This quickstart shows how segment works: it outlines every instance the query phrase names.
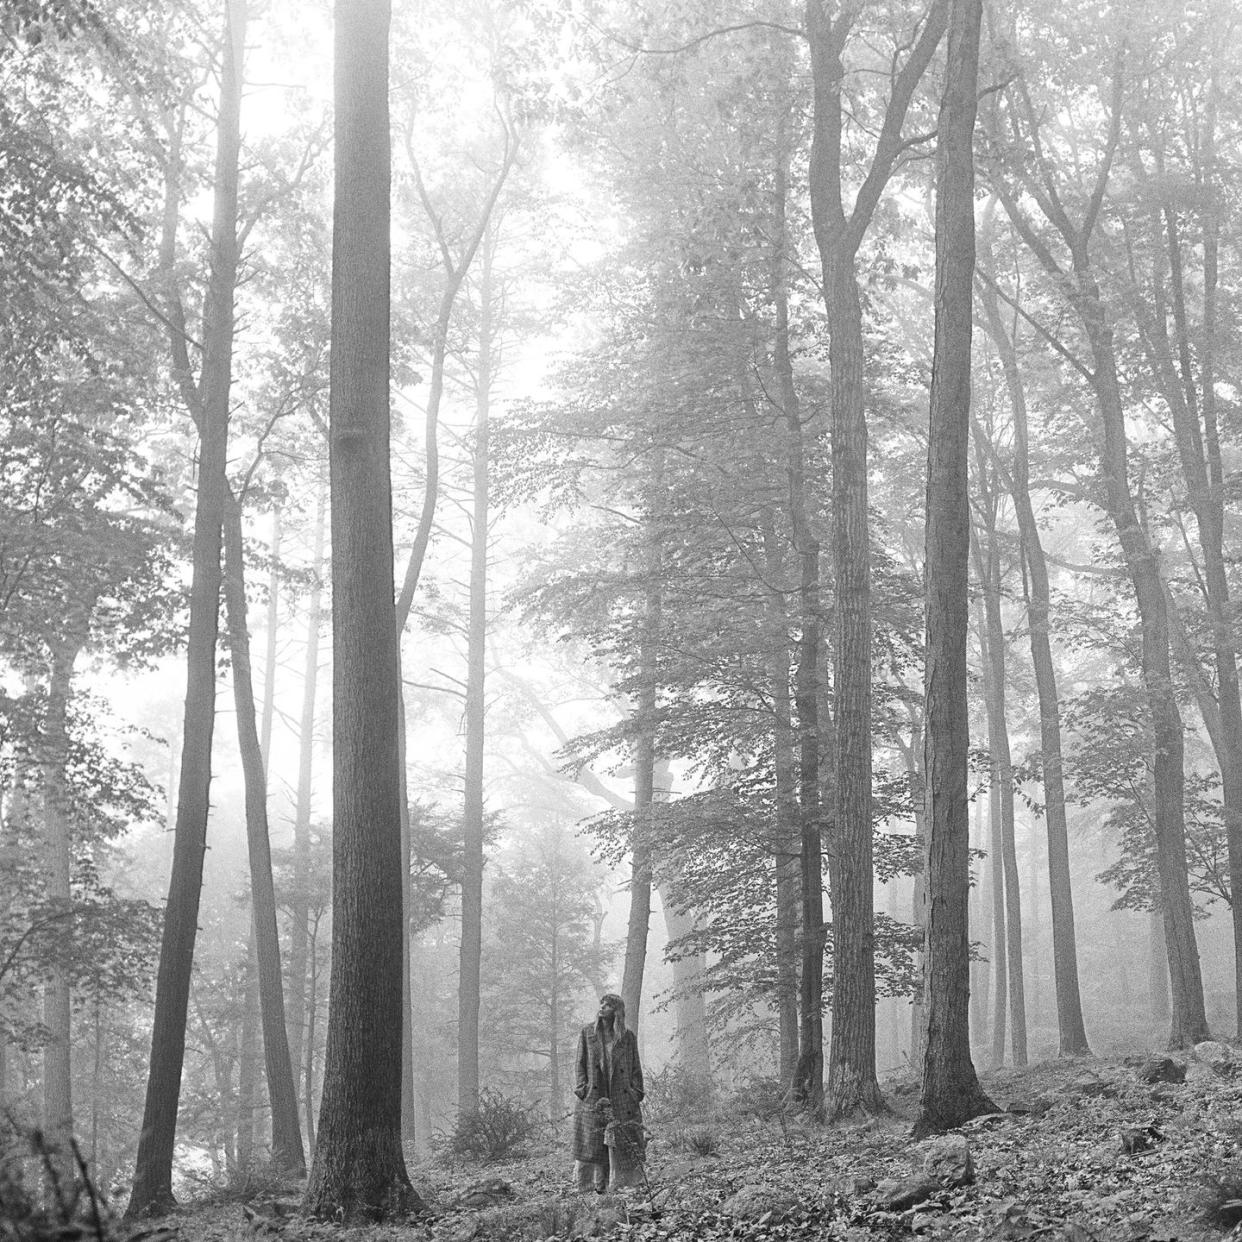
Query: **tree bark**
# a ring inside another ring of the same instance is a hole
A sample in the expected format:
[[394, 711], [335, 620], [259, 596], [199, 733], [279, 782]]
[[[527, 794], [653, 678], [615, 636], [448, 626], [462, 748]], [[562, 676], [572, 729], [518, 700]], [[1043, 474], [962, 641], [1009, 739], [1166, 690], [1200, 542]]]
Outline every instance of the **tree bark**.
[[[254, 1171], [254, 1154], [259, 1106], [259, 1086], [258, 1067], [261, 1039], [261, 1026], [256, 939], [252, 924], [247, 942], [241, 995], [242, 1011], [238, 1029], [236, 1113], [236, 1139], [233, 1159], [236, 1170], [244, 1176]], [[204, 1030], [209, 1028], [204, 1018], [202, 1022]]]
[[[647, 509], [647, 556], [644, 604], [639, 637], [639, 683], [636, 708], [635, 772], [630, 897], [621, 994], [625, 1005], [627, 1026], [638, 1033], [650, 922], [652, 881], [651, 838], [655, 799], [657, 685], [659, 674], [658, 648], [663, 602], [661, 577], [663, 568], [658, 510], [653, 502]], [[653, 499], [661, 496], [663, 481], [663, 460], [657, 452], [650, 492]]]
[[[132, 1191], [126, 1215], [132, 1217], [167, 1211], [173, 1204], [172, 1165], [185, 1043], [189, 993], [206, 840], [215, 708], [215, 664], [221, 572], [221, 549], [234, 318], [238, 262], [237, 217], [242, 65], [246, 11], [244, 0], [225, 0], [225, 28], [211, 246], [211, 270], [204, 320], [204, 359], [199, 388], [191, 394], [191, 412], [196, 415], [200, 440], [192, 558], [185, 711], [173, 859], [157, 977], [149, 1072]], [[174, 356], [185, 351], [184, 337], [171, 340]]]
[[799, 984], [798, 927], [800, 908], [800, 832], [790, 675], [788, 620], [784, 596], [785, 564], [771, 509], [765, 508], [761, 516], [767, 580], [771, 587], [766, 594], [769, 617], [768, 659], [773, 711], [773, 749], [775, 809], [774, 840], [776, 897], [775, 951], [776, 961], [776, 1002], [779, 1034], [778, 1071], [782, 1087], [793, 1090], [798, 1058], [799, 1021], [798, 1016]]
[[226, 573], [224, 585], [239, 750], [242, 761], [247, 842], [266, 1080], [271, 1114], [273, 1167], [299, 1177], [306, 1171], [287, 1030], [267, 810], [267, 778], [255, 710], [247, 619], [244, 555], [240, 502], [230, 494], [226, 498], [224, 529]]
[[[46, 898], [66, 912], [71, 909], [72, 854], [65, 772], [69, 756], [68, 714], [74, 665], [83, 639], [70, 635], [52, 644], [46, 710], [42, 733], [43, 820], [46, 857]], [[48, 1031], [43, 1051], [43, 1094], [42, 1125], [49, 1171], [53, 1170], [64, 1194], [75, 1184], [78, 1174], [72, 1151], [74, 1124], [72, 1092], [72, 993], [67, 962], [52, 962], [44, 987], [44, 1024]]]
[[[1012, 187], [999, 179], [995, 188], [1013, 225], [1046, 271], [1061, 287], [1087, 338], [1093, 368], [1077, 364], [1094, 392], [1101, 423], [1099, 478], [1102, 505], [1117, 533], [1140, 616], [1142, 678], [1153, 734], [1154, 831], [1173, 999], [1170, 1046], [1183, 1047], [1208, 1037], [1208, 1033], [1186, 858], [1183, 724], [1171, 675], [1169, 619], [1158, 549], [1139, 517], [1128, 474], [1128, 440], [1112, 323], [1091, 262], [1090, 243], [1103, 201], [1121, 131], [1122, 59], [1117, 57], [1111, 86], [1109, 138], [1082, 222], [1074, 225], [1061, 201], [1046, 162], [1040, 162], [1038, 176], [1026, 169], [1020, 174], [1023, 185], [1058, 232], [1068, 253], [1068, 267], [1063, 266], [1020, 208]], [[1033, 132], [1038, 123], [1028, 114], [1024, 122]]]
[[927, 592], [925, 698], [929, 843], [925, 997], [927, 1024], [917, 1135], [953, 1128], [975, 1115], [995, 1108], [979, 1086], [969, 1047], [969, 874], [967, 666], [969, 525], [968, 480], [972, 319], [971, 289], [975, 257], [973, 134], [975, 121], [981, 0], [951, 0], [945, 85], [940, 108], [936, 162], [936, 259], [934, 348], [930, 402], [926, 550]]
[[[287, 979], [287, 1019], [291, 1063], [299, 1074], [304, 1060], [303, 1050], [307, 1034], [308, 1010], [307, 987], [311, 851], [310, 828], [313, 791], [314, 735], [319, 659], [320, 629], [322, 622], [322, 577], [324, 565], [326, 486], [321, 486], [317, 503], [311, 568], [312, 583], [307, 610], [302, 703], [300, 715], [298, 780], [295, 800], [292, 891], [290, 895], [290, 943]], [[312, 1099], [304, 1095], [303, 1106], [309, 1117], [312, 1107]]]
[[304, 1203], [309, 1214], [322, 1219], [377, 1220], [401, 1214], [419, 1202], [406, 1173], [401, 1145], [402, 929], [397, 629], [394, 600], [389, 409], [390, 337], [390, 158], [388, 83], [390, 9], [387, 0], [338, 0], [335, 10], [335, 148], [330, 445], [333, 617], [333, 942], [327, 1046], [317, 1143]]
[[1089, 1055], [1090, 1051], [1082, 1012], [1062, 759], [1059, 695], [1050, 641], [1050, 590], [1048, 569], [1029, 487], [1029, 435], [1025, 392], [1013, 339], [1002, 320], [994, 285], [984, 280], [979, 294], [987, 328], [1000, 357], [1013, 421], [1013, 464], [1009, 487], [1019, 528], [1023, 558], [1029, 639], [1040, 714], [1041, 762], [1052, 922], [1053, 954], [1060, 1055]]
[[990, 951], [993, 969], [993, 993], [990, 1060], [991, 1068], [998, 1068], [1004, 1064], [1007, 1037], [1008, 997], [1009, 990], [1004, 871], [1004, 849], [1001, 819], [999, 787], [994, 784], [989, 791], [989, 868], [991, 907], [991, 930]]
[[[894, 71], [874, 156], [848, 214], [844, 205], [842, 168], [844, 52], [858, 9], [846, 5], [833, 20], [820, 0], [807, 0], [806, 13], [813, 86], [814, 122], [810, 164], [810, 194], [814, 232], [821, 262], [829, 334], [836, 637], [834, 652], [835, 795], [832, 867], [834, 930], [833, 1041], [829, 1066], [830, 1112], [834, 1118], [884, 1107], [875, 1076], [874, 935], [871, 792], [871, 636], [865, 356], [855, 257], [902, 148], [901, 135], [910, 101], [944, 29], [945, 3], [934, 0], [901, 68]], [[804, 1005], [822, 982], [822, 957], [813, 963], [808, 945], [802, 983]], [[822, 1069], [810, 1074], [810, 1062], [801, 1065], [802, 1091], [809, 1097], [822, 1096]], [[804, 856], [804, 892], [822, 908], [822, 894], [808, 894], [809, 862]], [[811, 554], [804, 532], [799, 547], [805, 559]], [[804, 802], [804, 835], [810, 832], [809, 808]], [[803, 1046], [802, 1060], [823, 1056]], [[820, 1021], [804, 1012], [803, 1023]]]
[[487, 649], [487, 565], [489, 509], [489, 427], [493, 323], [491, 272], [494, 240], [489, 232], [483, 239], [479, 303], [480, 317], [475, 391], [476, 397], [471, 554], [465, 710], [466, 743], [463, 816], [464, 848], [462, 870], [462, 927], [459, 966], [458, 1028], [458, 1111], [465, 1116], [479, 1110], [479, 1021], [481, 992], [484, 838], [485, 665]]
[[1021, 1068], [1028, 1064], [1024, 975], [1021, 887], [1017, 858], [1013, 768], [1006, 716], [1006, 689], [1005, 633], [1000, 606], [1000, 566], [993, 519], [989, 514], [986, 550], [979, 534], [974, 539], [984, 615], [980, 631], [986, 721], [991, 761], [991, 784], [999, 811], [1002, 868], [1005, 894], [1005, 943], [1009, 1004], [1009, 1021], [1013, 1064]]

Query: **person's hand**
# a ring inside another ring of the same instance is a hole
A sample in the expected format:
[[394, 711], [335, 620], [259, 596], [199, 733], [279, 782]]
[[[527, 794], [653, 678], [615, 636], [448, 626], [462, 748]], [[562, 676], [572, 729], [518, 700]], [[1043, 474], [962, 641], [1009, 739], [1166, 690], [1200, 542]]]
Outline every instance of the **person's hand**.
[[611, 1100], [607, 1097], [600, 1097], [597, 1102], [597, 1109], [602, 1112], [607, 1112], [611, 1110]]

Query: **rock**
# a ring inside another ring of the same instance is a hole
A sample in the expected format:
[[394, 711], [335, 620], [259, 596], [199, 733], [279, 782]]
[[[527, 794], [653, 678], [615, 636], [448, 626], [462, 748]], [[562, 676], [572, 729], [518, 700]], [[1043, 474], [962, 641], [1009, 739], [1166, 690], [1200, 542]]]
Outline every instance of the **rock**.
[[798, 1205], [798, 1200], [791, 1194], [771, 1187], [755, 1185], [745, 1185], [722, 1203], [720, 1211], [741, 1220], [756, 1221], [767, 1216], [769, 1222], [778, 1223], [788, 1217]]
[[478, 1209], [490, 1207], [513, 1198], [514, 1193], [510, 1184], [502, 1178], [492, 1177], [475, 1183], [469, 1187], [454, 1201], [453, 1206], [460, 1209]]
[[829, 1180], [825, 1188], [831, 1193], [844, 1198], [858, 1197], [869, 1193], [877, 1187], [873, 1178], [859, 1174], [843, 1174]]
[[1154, 1126], [1146, 1126], [1124, 1127], [1120, 1132], [1121, 1147], [1124, 1154], [1134, 1154], [1149, 1150], [1157, 1143], [1163, 1140], [1165, 1134]]
[[925, 1173], [915, 1173], [902, 1178], [883, 1179], [876, 1188], [876, 1203], [880, 1209], [890, 1211], [903, 1211], [923, 1202], [942, 1188], [940, 1183]]
[[457, 1220], [443, 1223], [435, 1227], [432, 1234], [433, 1242], [471, 1242], [479, 1234], [481, 1226], [477, 1217], [473, 1217], [463, 1220]]
[[584, 1231], [586, 1237], [600, 1237], [612, 1234], [621, 1224], [626, 1222], [626, 1216], [622, 1209], [615, 1203], [605, 1203], [600, 1205], [591, 1213], [590, 1220]]
[[1077, 1078], [1070, 1084], [1069, 1091], [1074, 1095], [1092, 1097], [1103, 1095], [1107, 1088], [1107, 1083], [1095, 1075], [1084, 1075]]
[[1195, 1060], [1206, 1065], [1218, 1075], [1228, 1075], [1234, 1071], [1234, 1058], [1231, 1049], [1220, 1041], [1208, 1040], [1195, 1044], [1192, 1055]]
[[923, 1160], [923, 1172], [941, 1187], [952, 1188], [970, 1184], [974, 1179], [974, 1167], [968, 1139], [962, 1134], [949, 1134], [932, 1140], [926, 1144]]
[[1185, 1082], [1186, 1072], [1186, 1064], [1169, 1057], [1150, 1056], [1137, 1071], [1139, 1080], [1150, 1085], [1160, 1082], [1179, 1083]]

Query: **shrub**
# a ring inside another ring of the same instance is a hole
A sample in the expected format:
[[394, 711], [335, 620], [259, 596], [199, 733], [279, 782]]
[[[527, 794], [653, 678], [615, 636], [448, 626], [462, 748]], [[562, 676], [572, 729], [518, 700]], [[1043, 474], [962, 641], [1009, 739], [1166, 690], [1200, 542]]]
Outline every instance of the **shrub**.
[[669, 1143], [672, 1148], [687, 1151], [699, 1156], [714, 1156], [719, 1154], [719, 1142], [717, 1132], [709, 1125], [695, 1125], [673, 1130], [669, 1136]]
[[756, 1077], [742, 1081], [729, 1100], [730, 1108], [744, 1116], [748, 1115], [763, 1118], [770, 1118], [785, 1111], [789, 1103], [787, 1088], [779, 1079], [765, 1077]]
[[459, 1116], [456, 1126], [443, 1145], [447, 1153], [459, 1158], [487, 1163], [510, 1159], [521, 1152], [538, 1128], [533, 1107], [520, 1100], [490, 1089], [480, 1091], [478, 1110]]
[[714, 1085], [709, 1077], [695, 1072], [681, 1063], [675, 1062], [656, 1072], [645, 1076], [644, 1108], [650, 1117], [663, 1120], [680, 1119], [709, 1112], [714, 1104], [716, 1095]]

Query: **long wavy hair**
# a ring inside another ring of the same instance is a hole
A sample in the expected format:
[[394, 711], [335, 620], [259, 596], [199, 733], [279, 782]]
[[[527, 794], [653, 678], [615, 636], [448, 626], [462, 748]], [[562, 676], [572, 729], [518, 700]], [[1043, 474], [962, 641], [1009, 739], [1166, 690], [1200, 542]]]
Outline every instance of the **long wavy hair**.
[[[605, 994], [600, 999], [601, 1006], [606, 1002], [611, 1002], [614, 1010], [613, 1025], [614, 1038], [619, 1038], [626, 1032], [625, 1013], [625, 1005], [623, 999], [617, 994]], [[595, 1034], [602, 1043], [604, 1036], [604, 1018], [597, 1016], [595, 1024]]]

